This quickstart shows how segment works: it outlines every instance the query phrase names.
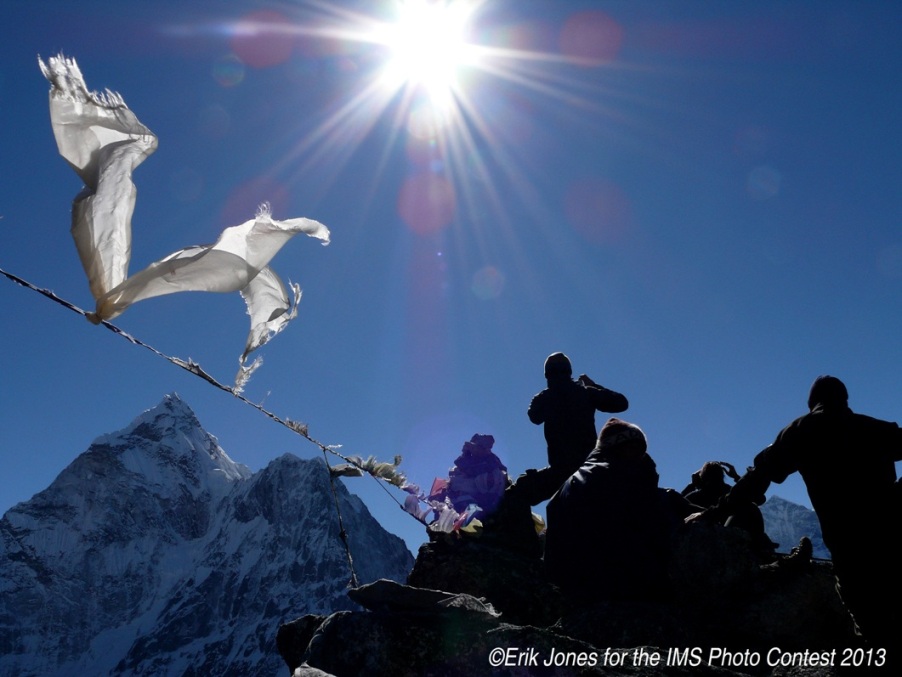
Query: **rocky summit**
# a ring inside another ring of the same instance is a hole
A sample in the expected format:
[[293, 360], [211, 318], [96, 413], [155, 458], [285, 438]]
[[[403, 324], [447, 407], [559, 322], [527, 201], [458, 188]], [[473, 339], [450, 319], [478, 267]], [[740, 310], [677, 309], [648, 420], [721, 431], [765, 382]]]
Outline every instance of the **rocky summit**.
[[579, 599], [565, 599], [544, 577], [539, 556], [530, 548], [514, 548], [502, 538], [441, 537], [422, 545], [406, 585], [384, 580], [349, 592], [349, 597], [367, 610], [303, 616], [281, 626], [278, 646], [293, 677], [350, 677], [360, 675], [451, 677], [472, 675], [566, 677], [575, 675], [665, 677], [752, 675], [774, 677], [806, 677], [848, 674], [842, 665], [882, 665], [882, 657], [860, 646], [836, 591], [830, 562], [803, 556], [764, 563], [745, 531], [702, 522], [688, 524], [677, 534], [669, 569], [672, 597], [655, 603], [622, 601], [585, 604]]
[[[287, 617], [358, 607], [346, 595], [350, 576], [347, 553], [341, 541], [328, 472], [323, 462], [284, 455], [256, 473], [230, 459], [182, 400], [172, 394], [121, 431], [101, 437], [71, 463], [46, 490], [9, 510], [0, 521], [0, 675], [47, 677], [81, 675], [278, 675], [286, 671], [274, 644], [278, 626]], [[414, 560], [401, 540], [385, 532], [356, 497], [336, 482], [337, 496], [360, 583], [384, 578], [404, 581]]]

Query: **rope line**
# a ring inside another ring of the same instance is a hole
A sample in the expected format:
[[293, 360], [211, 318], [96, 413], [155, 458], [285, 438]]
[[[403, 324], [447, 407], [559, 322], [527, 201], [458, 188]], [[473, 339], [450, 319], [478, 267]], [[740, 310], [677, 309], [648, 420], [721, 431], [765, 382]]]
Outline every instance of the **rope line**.
[[[359, 585], [355, 570], [348, 540], [347, 533], [344, 528], [342, 516], [339, 506], [339, 501], [337, 492], [335, 486], [335, 478], [331, 471], [329, 473], [330, 487], [334, 501], [339, 525], [339, 536], [344, 545], [351, 575], [350, 586], [356, 589]], [[327, 466], [328, 466], [325, 449], [323, 453]]]
[[[232, 395], [242, 402], [252, 407], [273, 421], [287, 428], [318, 447], [323, 453], [330, 479], [330, 483], [338, 519], [339, 535], [345, 549], [351, 574], [351, 584], [354, 588], [358, 587], [358, 582], [340, 508], [333, 475], [327, 454], [332, 454], [369, 475], [383, 490], [406, 514], [410, 514], [395, 496], [391, 494], [385, 486], [385, 479], [378, 477], [357, 461], [338, 452], [334, 446], [325, 444], [310, 436], [307, 425], [287, 418], [282, 418], [257, 403], [250, 400], [230, 386], [223, 384], [208, 373], [197, 363], [190, 359], [186, 361], [174, 356], [168, 355], [145, 343], [106, 320], [100, 320], [99, 324], [133, 344], [145, 348], [160, 357], [198, 377], [217, 388]], [[0, 268], [0, 273], [13, 282], [40, 294], [45, 297], [86, 318], [91, 314], [57, 295], [51, 290], [39, 287], [19, 277]]]

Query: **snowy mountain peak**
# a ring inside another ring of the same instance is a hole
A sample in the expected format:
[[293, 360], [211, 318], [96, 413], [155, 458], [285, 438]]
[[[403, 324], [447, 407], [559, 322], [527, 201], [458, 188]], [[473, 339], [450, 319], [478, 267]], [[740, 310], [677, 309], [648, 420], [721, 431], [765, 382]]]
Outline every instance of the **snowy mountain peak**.
[[70, 464], [47, 489], [8, 511], [0, 521], [0, 673], [26, 676], [204, 674], [274, 675], [285, 668], [273, 644], [278, 626], [286, 618], [350, 606], [345, 593], [350, 573], [336, 513], [337, 500], [361, 582], [384, 578], [404, 580], [414, 561], [401, 540], [385, 532], [356, 497], [338, 483], [333, 498], [324, 462], [282, 455], [256, 474], [229, 458], [178, 395], [169, 395], [120, 431], [102, 436]]
[[812, 541], [814, 556], [823, 559], [830, 559], [831, 555], [823, 542], [823, 538], [818, 518], [814, 511], [799, 504], [789, 501], [778, 496], [771, 496], [761, 507], [762, 515], [765, 521], [766, 532], [771, 540], [778, 543], [778, 552], [789, 553], [792, 547], [798, 544], [801, 537], [806, 536]]
[[165, 395], [158, 405], [142, 413], [122, 430], [99, 437], [92, 445], [91, 449], [106, 450], [113, 454], [125, 468], [143, 477], [152, 485], [167, 485], [174, 479], [178, 482], [184, 475], [195, 493], [202, 490], [222, 490], [225, 483], [248, 477], [252, 474], [248, 468], [231, 460], [219, 445], [217, 439], [202, 428], [192, 409], [176, 393]]

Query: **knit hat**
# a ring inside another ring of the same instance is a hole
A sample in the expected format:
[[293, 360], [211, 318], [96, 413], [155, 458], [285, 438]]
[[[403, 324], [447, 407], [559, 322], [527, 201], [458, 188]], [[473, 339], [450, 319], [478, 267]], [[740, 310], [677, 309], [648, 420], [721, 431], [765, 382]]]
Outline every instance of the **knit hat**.
[[811, 387], [808, 400], [808, 404], [809, 410], [820, 404], [828, 406], [847, 406], [848, 400], [848, 393], [846, 388], [841, 380], [833, 376], [825, 375], [820, 375], [814, 382]]
[[602, 451], [606, 454], [615, 453], [627, 453], [631, 455], [641, 455], [647, 451], [647, 441], [644, 433], [637, 425], [615, 418], [610, 418], [602, 428], [599, 434], [596, 449]]
[[568, 378], [572, 373], [572, 367], [569, 359], [563, 352], [557, 352], [550, 355], [546, 360], [544, 364], [544, 374], [546, 378], [551, 378], [567, 376]]

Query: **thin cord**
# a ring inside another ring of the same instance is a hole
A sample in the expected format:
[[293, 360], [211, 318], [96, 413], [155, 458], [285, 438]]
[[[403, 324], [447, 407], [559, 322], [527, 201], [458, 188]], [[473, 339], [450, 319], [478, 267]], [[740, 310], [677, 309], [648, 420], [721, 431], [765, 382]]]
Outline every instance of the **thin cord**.
[[[307, 425], [287, 418], [283, 419], [259, 404], [251, 401], [231, 387], [220, 382], [208, 373], [197, 363], [190, 359], [186, 361], [179, 358], [165, 354], [131, 335], [106, 320], [100, 320], [99, 324], [133, 344], [144, 348], [175, 365], [202, 379], [217, 388], [228, 393], [317, 446], [323, 453], [329, 474], [339, 527], [339, 535], [345, 548], [351, 574], [351, 585], [355, 588], [359, 586], [348, 541], [344, 526], [337, 493], [334, 484], [334, 476], [328, 461], [327, 453], [335, 456], [366, 473], [375, 480], [385, 493], [404, 510], [404, 506], [386, 489], [384, 478], [379, 478], [353, 458], [347, 457], [336, 451], [334, 446], [327, 445], [310, 436]], [[87, 318], [89, 313], [45, 288], [41, 288], [19, 277], [0, 268], [0, 274], [19, 285], [34, 291], [76, 313]], [[405, 510], [405, 513], [417, 518]]]

